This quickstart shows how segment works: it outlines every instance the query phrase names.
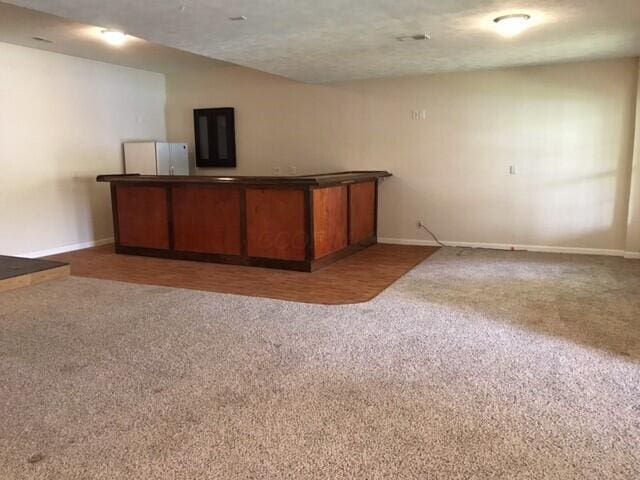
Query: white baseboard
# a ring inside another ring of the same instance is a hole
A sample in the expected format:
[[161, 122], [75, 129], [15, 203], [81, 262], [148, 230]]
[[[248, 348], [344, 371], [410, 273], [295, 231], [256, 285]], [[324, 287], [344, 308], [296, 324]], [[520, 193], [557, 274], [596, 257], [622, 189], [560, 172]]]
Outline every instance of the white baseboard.
[[58, 247], [51, 249], [44, 250], [25, 253], [16, 256], [31, 258], [36, 258], [43, 257], [76, 250], [109, 244], [114, 242], [114, 237], [103, 239]]
[[[511, 250], [522, 250], [534, 252], [577, 254], [592, 255], [615, 256], [630, 258], [640, 258], [640, 255], [633, 252], [625, 252], [622, 250], [600, 249], [589, 248], [567, 247], [542, 246], [530, 245], [519, 245], [467, 242], [445, 241], [441, 241], [448, 246], [455, 247], [483, 248], [488, 249]], [[378, 238], [379, 243], [407, 245], [439, 246], [434, 240], [386, 238]], [[626, 255], [639, 255], [637, 257]]]
[[[505, 250], [523, 250], [535, 252], [558, 253], [612, 256], [621, 256], [628, 259], [640, 259], [640, 252], [626, 252], [622, 250], [596, 249], [572, 247], [559, 247], [527, 245], [515, 245], [487, 243], [443, 241], [447, 246], [456, 247], [481, 248]], [[114, 237], [64, 246], [51, 249], [24, 253], [18, 256], [29, 258], [38, 258], [81, 249], [104, 245], [114, 242]], [[405, 245], [438, 246], [436, 242], [432, 240], [418, 239], [411, 239], [389, 238], [378, 238], [378, 243]]]

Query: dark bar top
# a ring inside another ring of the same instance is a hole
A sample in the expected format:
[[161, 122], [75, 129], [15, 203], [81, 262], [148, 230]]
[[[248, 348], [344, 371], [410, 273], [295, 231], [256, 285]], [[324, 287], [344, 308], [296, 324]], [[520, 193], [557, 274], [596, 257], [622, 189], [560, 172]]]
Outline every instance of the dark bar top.
[[165, 176], [130, 174], [100, 175], [95, 179], [99, 182], [130, 183], [186, 183], [205, 184], [209, 183], [228, 184], [304, 185], [313, 186], [341, 184], [346, 184], [392, 176], [388, 171], [348, 171], [313, 175], [295, 176]]

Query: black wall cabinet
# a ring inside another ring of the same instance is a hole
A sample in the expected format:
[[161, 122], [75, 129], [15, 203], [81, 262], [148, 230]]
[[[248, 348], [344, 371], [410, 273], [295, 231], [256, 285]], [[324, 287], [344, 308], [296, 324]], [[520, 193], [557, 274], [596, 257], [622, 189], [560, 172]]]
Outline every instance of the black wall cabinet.
[[234, 108], [209, 108], [207, 109], [194, 109], [194, 116], [196, 167], [236, 167], [236, 155], [234, 113]]

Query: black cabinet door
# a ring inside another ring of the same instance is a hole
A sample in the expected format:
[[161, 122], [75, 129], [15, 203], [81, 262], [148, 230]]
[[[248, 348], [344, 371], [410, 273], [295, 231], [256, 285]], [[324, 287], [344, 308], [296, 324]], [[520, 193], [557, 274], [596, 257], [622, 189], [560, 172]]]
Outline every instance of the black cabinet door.
[[234, 108], [220, 108], [194, 109], [194, 118], [196, 162], [196, 167], [236, 167], [235, 127], [234, 122]]

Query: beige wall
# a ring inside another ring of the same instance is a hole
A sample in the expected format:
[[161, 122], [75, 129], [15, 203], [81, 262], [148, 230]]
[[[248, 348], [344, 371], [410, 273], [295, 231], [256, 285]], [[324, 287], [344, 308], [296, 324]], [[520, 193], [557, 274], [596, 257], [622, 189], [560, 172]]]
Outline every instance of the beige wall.
[[164, 76], [157, 74], [12, 45], [0, 43], [0, 61], [2, 68], [0, 79], [0, 156], [1, 172], [0, 207], [0, 254], [28, 254], [59, 249], [112, 237], [111, 215], [108, 185], [95, 183], [96, 174], [122, 171], [121, 141], [132, 139], [165, 139], [165, 90]]
[[[24, 254], [59, 249], [112, 237], [108, 186], [94, 183], [95, 174], [122, 171], [121, 141], [165, 138], [165, 128], [168, 140], [193, 142], [192, 108], [230, 105], [236, 107], [239, 168], [234, 170], [202, 170], [196, 173], [298, 174], [349, 169], [389, 169], [395, 176], [381, 186], [380, 237], [395, 241], [430, 242], [426, 234], [414, 226], [420, 218], [444, 240], [456, 244], [481, 244], [504, 247], [513, 245], [562, 250], [581, 249], [605, 253], [640, 252], [640, 171], [632, 168], [633, 149], [636, 99], [640, 99], [638, 59], [631, 59], [318, 85], [307, 85], [241, 67], [221, 66], [166, 76], [162, 75], [0, 43], [3, 73], [0, 77], [0, 138], [3, 178], [0, 193], [0, 254]], [[411, 111], [425, 111], [425, 119], [413, 120]], [[508, 176], [509, 165], [516, 165], [518, 175]], [[636, 146], [636, 166], [640, 148]]]
[[[481, 244], [503, 247], [514, 245], [546, 249], [619, 253], [625, 251], [638, 70], [638, 59], [619, 60], [319, 85], [305, 85], [240, 67], [219, 67], [167, 76], [167, 132], [169, 140], [193, 142], [193, 107], [235, 106], [239, 165], [236, 174], [288, 174], [292, 165], [298, 174], [347, 169], [389, 169], [395, 176], [381, 186], [380, 237], [396, 241], [419, 242], [429, 238], [414, 226], [420, 218], [445, 241], [457, 244]], [[425, 120], [412, 120], [412, 110], [426, 113]], [[508, 176], [509, 165], [515, 165], [518, 175]], [[206, 170], [197, 173], [213, 175], [226, 170]]]
[[626, 251], [628, 257], [636, 258], [640, 258], [640, 65], [639, 67], [639, 76], [637, 90], [636, 113], [634, 158], [631, 182], [631, 188], [629, 204], [629, 212]]

